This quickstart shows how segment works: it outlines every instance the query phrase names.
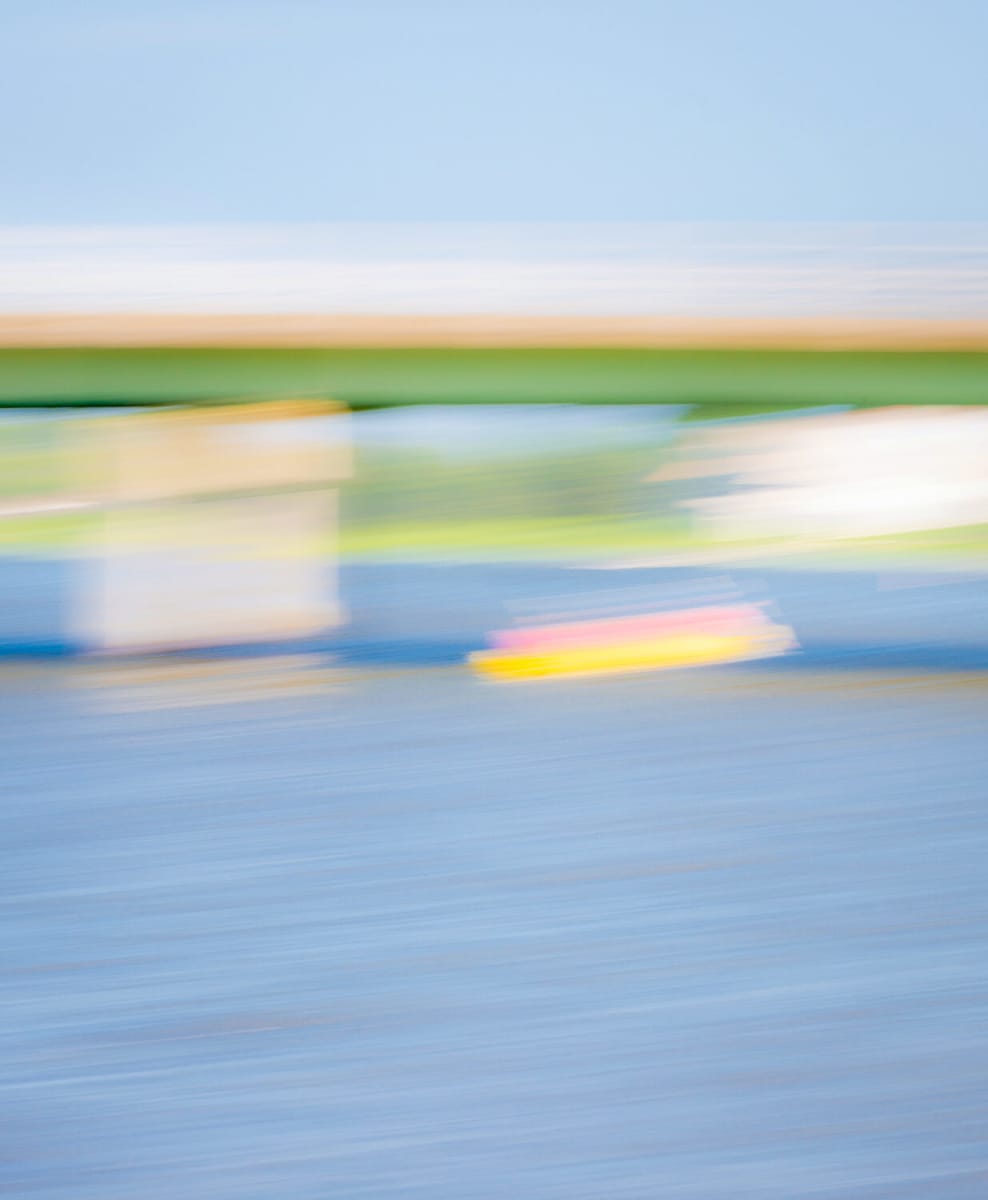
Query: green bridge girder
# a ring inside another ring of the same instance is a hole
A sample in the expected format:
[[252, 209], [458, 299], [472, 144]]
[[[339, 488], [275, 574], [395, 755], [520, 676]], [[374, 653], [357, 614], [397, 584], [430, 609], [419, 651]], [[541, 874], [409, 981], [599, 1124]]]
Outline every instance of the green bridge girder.
[[0, 407], [199, 404], [280, 397], [324, 396], [354, 409], [418, 405], [512, 404], [517, 403], [659, 404], [699, 406], [700, 415], [726, 415], [819, 406], [988, 405], [988, 352], [621, 349], [484, 349], [94, 348], [0, 349]]

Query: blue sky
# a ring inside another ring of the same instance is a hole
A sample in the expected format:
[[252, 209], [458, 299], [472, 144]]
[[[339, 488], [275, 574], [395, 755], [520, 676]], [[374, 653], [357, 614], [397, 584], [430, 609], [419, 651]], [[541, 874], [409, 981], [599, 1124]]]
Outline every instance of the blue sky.
[[988, 164], [983, 135], [988, 101], [988, 5], [982, 0], [679, 0], [496, 0], [164, 0], [36, 0], [5, 16], [3, 103], [5, 125], [0, 212], [2, 223], [387, 220], [979, 220], [988, 216]]
[[352, 429], [357, 447], [375, 447], [391, 449], [426, 449], [452, 459], [515, 457], [523, 450], [534, 455], [556, 451], [576, 452], [593, 448], [640, 446], [652, 443], [657, 449], [668, 438], [683, 409], [663, 406], [630, 408], [614, 407], [536, 405], [496, 407], [388, 409], [358, 414]]

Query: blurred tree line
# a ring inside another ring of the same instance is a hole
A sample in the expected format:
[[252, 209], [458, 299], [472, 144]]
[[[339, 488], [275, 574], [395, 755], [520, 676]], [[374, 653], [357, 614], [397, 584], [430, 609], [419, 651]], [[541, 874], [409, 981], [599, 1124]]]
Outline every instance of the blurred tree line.
[[658, 466], [663, 452], [653, 447], [611, 447], [556, 453], [541, 448], [530, 453], [489, 457], [472, 456], [455, 459], [425, 450], [364, 449], [358, 454], [355, 478], [343, 490], [343, 518], [351, 527], [379, 524], [447, 522], [461, 520], [594, 517], [599, 518], [629, 518], [667, 515], [673, 508], [669, 485], [646, 482]]

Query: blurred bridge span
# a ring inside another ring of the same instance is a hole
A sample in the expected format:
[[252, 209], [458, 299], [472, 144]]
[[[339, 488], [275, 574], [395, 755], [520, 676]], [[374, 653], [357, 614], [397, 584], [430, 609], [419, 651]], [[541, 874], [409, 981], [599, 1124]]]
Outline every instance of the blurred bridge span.
[[980, 225], [394, 225], [341, 225], [0, 229], [0, 404], [184, 403], [291, 395], [332, 397], [353, 407], [504, 402], [667, 403], [735, 411], [828, 405], [988, 403], [988, 228]]

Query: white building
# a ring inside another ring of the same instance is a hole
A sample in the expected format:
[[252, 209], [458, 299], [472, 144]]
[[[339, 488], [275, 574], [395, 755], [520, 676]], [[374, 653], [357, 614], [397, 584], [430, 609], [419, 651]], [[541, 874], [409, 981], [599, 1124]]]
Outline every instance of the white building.
[[693, 428], [682, 439], [676, 461], [652, 477], [657, 480], [718, 479], [721, 493], [683, 499], [705, 531], [721, 537], [842, 537], [869, 536], [988, 522], [988, 413], [981, 409], [904, 409], [900, 408], [727, 422]]

